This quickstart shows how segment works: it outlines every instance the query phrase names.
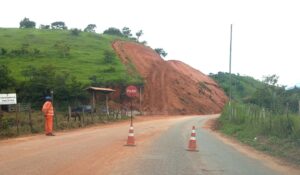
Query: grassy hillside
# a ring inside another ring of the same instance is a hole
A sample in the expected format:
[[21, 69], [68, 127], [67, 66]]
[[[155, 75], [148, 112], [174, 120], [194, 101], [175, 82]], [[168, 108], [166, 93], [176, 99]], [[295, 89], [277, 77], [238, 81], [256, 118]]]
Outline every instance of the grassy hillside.
[[[263, 83], [251, 77], [247, 76], [243, 76], [232, 74], [232, 98], [237, 101], [243, 101], [247, 99], [254, 94], [257, 89], [263, 87]], [[229, 96], [230, 84], [230, 80], [229, 73], [219, 72], [217, 73], [219, 74], [210, 74], [210, 78], [211, 77], [218, 82], [219, 85], [224, 89], [225, 93]]]
[[133, 82], [140, 81], [139, 77], [133, 77], [128, 75], [125, 67], [117, 58], [115, 54], [112, 55], [111, 61], [107, 62], [105, 60], [105, 53], [107, 52], [114, 53], [110, 43], [116, 39], [121, 39], [114, 36], [106, 35], [102, 35], [94, 33], [81, 32], [78, 36], [73, 34], [68, 30], [52, 30], [30, 29], [16, 29], [0, 28], [0, 65], [6, 65], [10, 70], [14, 78], [18, 81], [24, 80], [25, 78], [22, 73], [23, 70], [29, 66], [40, 68], [49, 65], [54, 66], [58, 72], [65, 72], [76, 77], [78, 81], [86, 84], [90, 83], [89, 78], [93, 76], [100, 80], [106, 82], [121, 81]]

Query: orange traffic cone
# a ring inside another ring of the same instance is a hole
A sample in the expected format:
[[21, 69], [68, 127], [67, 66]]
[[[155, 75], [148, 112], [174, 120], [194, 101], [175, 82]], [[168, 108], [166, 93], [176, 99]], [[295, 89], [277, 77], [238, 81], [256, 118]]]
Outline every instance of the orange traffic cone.
[[130, 126], [128, 137], [126, 146], [135, 146], [135, 144], [134, 131], [133, 126]]
[[196, 135], [195, 126], [193, 126], [191, 136], [189, 142], [188, 149], [186, 150], [191, 151], [198, 151], [197, 148], [196, 139]]

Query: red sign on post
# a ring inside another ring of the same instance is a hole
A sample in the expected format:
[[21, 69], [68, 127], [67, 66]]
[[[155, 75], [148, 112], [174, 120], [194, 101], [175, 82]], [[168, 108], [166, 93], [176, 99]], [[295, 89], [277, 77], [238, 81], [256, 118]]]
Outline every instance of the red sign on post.
[[126, 90], [126, 95], [129, 97], [136, 97], [138, 94], [136, 86], [131, 85], [127, 87]]

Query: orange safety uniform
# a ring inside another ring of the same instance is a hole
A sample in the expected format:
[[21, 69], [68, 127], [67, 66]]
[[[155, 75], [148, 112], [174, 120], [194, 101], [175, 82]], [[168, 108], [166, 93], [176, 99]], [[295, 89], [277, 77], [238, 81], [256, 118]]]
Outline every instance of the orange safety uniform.
[[53, 106], [51, 102], [52, 101], [46, 101], [43, 106], [42, 111], [44, 113], [45, 117], [45, 133], [47, 134], [52, 133], [53, 127], [53, 121], [54, 111]]

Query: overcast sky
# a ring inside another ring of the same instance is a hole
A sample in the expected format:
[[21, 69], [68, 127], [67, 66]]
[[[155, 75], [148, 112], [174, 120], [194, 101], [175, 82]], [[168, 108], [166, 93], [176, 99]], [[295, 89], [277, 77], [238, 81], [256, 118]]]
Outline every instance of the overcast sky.
[[168, 54], [165, 60], [173, 59], [180, 60], [207, 74], [220, 71], [229, 72], [229, 50], [230, 24], [233, 24], [232, 72], [250, 76], [261, 80], [264, 75], [279, 74], [279, 84], [291, 86], [300, 83], [299, 67], [300, 53], [300, 2], [296, 0], [150, 0], [71, 0], [1, 0], [0, 21], [0, 27], [19, 27], [19, 23], [25, 16], [36, 22], [37, 27], [41, 24], [50, 24], [55, 21], [64, 21], [69, 28], [79, 28], [83, 29], [89, 24], [96, 24], [98, 34], [110, 27], [116, 27], [122, 29], [125, 25], [135, 33], [142, 28], [144, 35], [139, 39], [147, 41], [152, 48], [163, 48]]

